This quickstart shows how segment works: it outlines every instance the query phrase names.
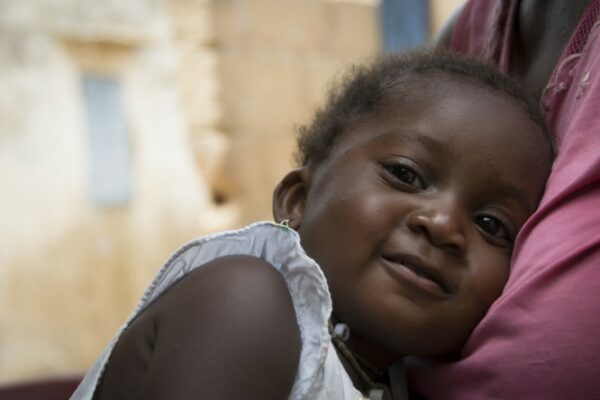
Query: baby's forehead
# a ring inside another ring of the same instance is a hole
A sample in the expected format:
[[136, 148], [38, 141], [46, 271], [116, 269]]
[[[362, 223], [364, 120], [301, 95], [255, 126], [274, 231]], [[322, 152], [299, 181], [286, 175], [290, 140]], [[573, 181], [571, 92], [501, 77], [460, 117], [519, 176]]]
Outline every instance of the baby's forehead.
[[[429, 71], [425, 73], [409, 73], [389, 84], [376, 101], [373, 101], [370, 107], [365, 107], [361, 115], [348, 123], [343, 131], [347, 131], [349, 126], [369, 119], [373, 124], [376, 118], [387, 119], [402, 115], [404, 119], [396, 118], [397, 125], [402, 126], [404, 121], [425, 110], [439, 112], [446, 112], [450, 120], [461, 119], [469, 119], [473, 113], [481, 113], [481, 120], [486, 120], [485, 116], [494, 117], [501, 105], [505, 118], [517, 118], [531, 126], [531, 131], [541, 131], [541, 128], [528, 111], [519, 101], [500, 89], [491, 87], [469, 76], [462, 76], [441, 71]], [[487, 122], [504, 123], [502, 119], [489, 118]], [[466, 103], [470, 107], [466, 111], [462, 108]], [[542, 136], [543, 141], [547, 139]]]
[[440, 70], [428, 70], [426, 71], [408, 71], [390, 80], [383, 86], [387, 87], [382, 92], [379, 102], [376, 106], [384, 106], [399, 99], [424, 97], [425, 94], [433, 94], [436, 100], [444, 100], [448, 95], [458, 93], [464, 96], [472, 95], [473, 92], [477, 92], [481, 95], [490, 97], [501, 98], [508, 101], [518, 102], [515, 98], [505, 90], [498, 87], [494, 87], [483, 81], [480, 77], [455, 73], [455, 72]]

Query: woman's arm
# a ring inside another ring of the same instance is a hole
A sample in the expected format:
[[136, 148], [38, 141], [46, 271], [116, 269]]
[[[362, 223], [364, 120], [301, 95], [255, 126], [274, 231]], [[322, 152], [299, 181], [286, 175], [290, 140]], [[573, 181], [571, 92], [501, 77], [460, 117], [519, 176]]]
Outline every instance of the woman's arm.
[[[146, 400], [209, 399], [286, 399], [294, 382], [300, 355], [300, 337], [290, 293], [281, 274], [265, 261], [251, 256], [229, 256], [214, 261], [191, 273], [149, 307], [127, 331], [115, 348], [104, 379], [98, 399], [132, 398], [133, 393], [139, 393], [134, 397]], [[126, 389], [127, 368], [139, 368], [139, 363], [147, 365], [133, 379], [138, 381], [137, 387]], [[147, 356], [138, 348], [147, 346]]]

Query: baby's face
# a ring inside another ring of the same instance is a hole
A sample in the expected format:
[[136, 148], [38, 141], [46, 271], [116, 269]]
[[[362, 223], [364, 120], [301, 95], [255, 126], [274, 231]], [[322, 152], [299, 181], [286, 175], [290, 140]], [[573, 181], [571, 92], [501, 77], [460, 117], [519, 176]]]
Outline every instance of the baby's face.
[[548, 148], [542, 133], [522, 110], [503, 96], [463, 81], [438, 81], [425, 82], [422, 89], [403, 100], [393, 100], [385, 109], [347, 128], [325, 161], [311, 171], [305, 206], [298, 230], [307, 253], [321, 265], [330, 284], [336, 318], [349, 324], [353, 333], [372, 346], [399, 354], [428, 355], [445, 353], [461, 345], [500, 293], [507, 279], [513, 242], [520, 228], [535, 209], [542, 194], [550, 163]]

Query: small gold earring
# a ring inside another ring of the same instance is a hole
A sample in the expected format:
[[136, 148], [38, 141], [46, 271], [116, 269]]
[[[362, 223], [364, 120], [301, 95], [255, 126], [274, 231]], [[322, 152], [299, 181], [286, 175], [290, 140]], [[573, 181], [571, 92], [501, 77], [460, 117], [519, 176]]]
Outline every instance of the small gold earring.
[[290, 220], [288, 219], [284, 219], [280, 221], [279, 224], [284, 226], [285, 227], [289, 229], [291, 229], [290, 225], [288, 224], [290, 224]]

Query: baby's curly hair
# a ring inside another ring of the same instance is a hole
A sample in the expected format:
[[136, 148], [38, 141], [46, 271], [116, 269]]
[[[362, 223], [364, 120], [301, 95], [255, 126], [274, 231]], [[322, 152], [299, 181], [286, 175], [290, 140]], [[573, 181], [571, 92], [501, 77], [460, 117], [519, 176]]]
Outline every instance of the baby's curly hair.
[[326, 159], [337, 139], [348, 125], [374, 112], [388, 101], [390, 89], [402, 90], [403, 79], [409, 74], [416, 79], [431, 78], [431, 72], [441, 72], [451, 76], [462, 78], [504, 95], [511, 99], [524, 110], [545, 136], [552, 156], [554, 155], [554, 147], [537, 102], [526, 92], [522, 89], [516, 81], [501, 73], [493, 66], [471, 58], [440, 49], [430, 49], [397, 54], [380, 55], [369, 63], [354, 66], [329, 89], [325, 104], [317, 110], [312, 120], [308, 125], [300, 127], [298, 131], [296, 161], [301, 167], [311, 163], [318, 164]]

